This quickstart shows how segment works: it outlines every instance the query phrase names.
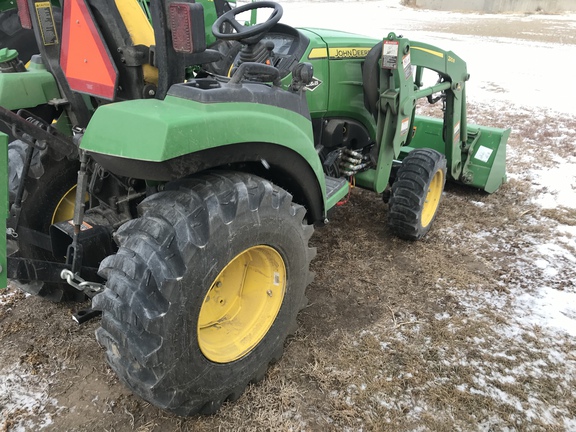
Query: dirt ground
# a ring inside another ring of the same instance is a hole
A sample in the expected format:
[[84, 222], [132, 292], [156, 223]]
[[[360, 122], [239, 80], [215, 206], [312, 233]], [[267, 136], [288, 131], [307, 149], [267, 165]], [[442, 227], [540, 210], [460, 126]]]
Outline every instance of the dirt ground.
[[[535, 190], [531, 173], [535, 166], [553, 172], [559, 160], [575, 157], [576, 119], [551, 113], [538, 113], [513, 107], [470, 106], [471, 122], [498, 127], [513, 127], [508, 158], [510, 180], [493, 196], [448, 184], [433, 231], [421, 242], [411, 243], [395, 239], [385, 226], [387, 208], [379, 196], [354, 188], [348, 203], [337, 211], [329, 225], [317, 231], [312, 240], [319, 253], [312, 265], [317, 277], [308, 289], [309, 306], [299, 315], [300, 330], [287, 343], [284, 357], [270, 369], [263, 383], [250, 387], [237, 402], [225, 405], [219, 413], [210, 417], [180, 418], [161, 411], [140, 400], [121, 385], [106, 364], [103, 352], [94, 339], [98, 318], [78, 327], [69, 317], [78, 304], [52, 304], [33, 297], [27, 297], [12, 288], [0, 296], [0, 431], [95, 431], [336, 430], [445, 431], [460, 430], [509, 431], [540, 430], [559, 431], [576, 429], [576, 339], [565, 332], [551, 332], [542, 324], [518, 323], [519, 293], [532, 293], [543, 284], [560, 293], [576, 291], [573, 242], [556, 243], [562, 229], [576, 228], [576, 212], [573, 207], [545, 208], [534, 201]], [[549, 266], [537, 265], [539, 246], [551, 243], [564, 245], [565, 254], [556, 256]], [[473, 29], [460, 27], [460, 31], [491, 32], [501, 20]], [[453, 25], [439, 30], [457, 33]]]

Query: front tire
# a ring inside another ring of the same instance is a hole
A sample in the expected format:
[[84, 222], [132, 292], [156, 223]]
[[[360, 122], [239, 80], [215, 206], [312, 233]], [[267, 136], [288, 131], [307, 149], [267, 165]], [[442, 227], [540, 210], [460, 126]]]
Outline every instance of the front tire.
[[198, 178], [182, 180], [168, 185], [167, 190], [147, 198], [139, 205], [140, 218], [128, 222], [119, 229], [115, 237], [120, 248], [117, 254], [104, 260], [100, 266], [101, 275], [107, 278], [106, 290], [94, 298], [93, 305], [103, 311], [102, 326], [96, 333], [98, 341], [106, 348], [109, 365], [132, 391], [154, 405], [181, 415], [210, 414], [216, 411], [224, 401], [237, 399], [248, 384], [262, 379], [270, 364], [281, 357], [286, 337], [296, 329], [296, 316], [305, 303], [305, 288], [311, 280], [309, 264], [316, 252], [307, 245], [314, 228], [304, 222], [305, 208], [293, 203], [291, 195], [266, 180], [244, 173], [214, 172]]
[[418, 240], [428, 233], [436, 216], [446, 179], [446, 161], [445, 156], [434, 150], [425, 148], [411, 151], [404, 159], [397, 173], [396, 181], [392, 184], [392, 194], [389, 204], [389, 215], [388, 224], [394, 234], [401, 238], [409, 240]]

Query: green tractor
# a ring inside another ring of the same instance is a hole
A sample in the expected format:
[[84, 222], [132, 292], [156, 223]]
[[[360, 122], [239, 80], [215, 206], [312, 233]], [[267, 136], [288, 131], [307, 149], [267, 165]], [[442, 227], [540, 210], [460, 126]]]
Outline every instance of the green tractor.
[[[154, 405], [181, 415], [214, 413], [224, 401], [237, 399], [249, 383], [262, 380], [270, 364], [281, 357], [286, 337], [295, 330], [297, 313], [305, 306], [305, 288], [313, 279], [308, 267], [316, 252], [308, 244], [314, 229], [328, 223], [330, 213], [347, 196], [351, 183], [382, 195], [389, 205], [388, 223], [393, 233], [408, 240], [419, 240], [431, 229], [447, 179], [492, 193], [505, 181], [505, 146], [510, 131], [470, 125], [466, 117], [466, 63], [455, 54], [390, 33], [382, 41], [332, 30], [296, 29], [280, 23], [283, 8], [275, 2], [261, 1], [216, 12], [210, 36], [204, 29], [212, 22], [206, 13], [212, 2], [164, 0], [150, 2], [151, 27], [137, 0], [63, 0], [61, 28], [55, 25], [50, 2], [27, 0], [21, 13], [30, 18], [41, 52], [23, 73], [10, 66], [19, 60], [12, 53], [0, 52], [0, 116], [22, 143], [23, 153], [0, 151], [0, 161], [11, 177], [0, 177], [2, 209], [8, 217], [6, 243], [0, 246], [1, 274], [34, 293], [55, 300], [91, 296], [93, 309], [77, 316], [78, 321], [102, 312], [102, 321], [96, 335], [113, 370], [132, 391]], [[418, 99], [443, 102], [443, 117], [438, 119], [415, 115]], [[52, 123], [22, 108], [32, 104], [52, 106], [57, 111]], [[249, 26], [238, 18], [243, 12], [271, 11], [267, 21]], [[424, 86], [423, 77], [428, 70], [440, 77], [435, 85]]]

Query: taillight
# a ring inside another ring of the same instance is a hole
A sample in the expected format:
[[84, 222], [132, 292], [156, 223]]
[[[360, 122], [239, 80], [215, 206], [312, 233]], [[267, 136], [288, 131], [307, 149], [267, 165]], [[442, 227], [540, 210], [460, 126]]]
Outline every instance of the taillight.
[[189, 3], [171, 2], [169, 8], [168, 15], [170, 29], [172, 34], [172, 42], [173, 48], [176, 52], [189, 54], [205, 51], [204, 16], [203, 6], [198, 3]]
[[32, 29], [32, 21], [30, 13], [29, 5], [27, 0], [17, 0], [18, 13], [21, 25], [25, 29]]
[[190, 9], [187, 4], [179, 3], [171, 3], [169, 7], [169, 19], [172, 36], [173, 47], [176, 52], [189, 53], [193, 53], [192, 26]]

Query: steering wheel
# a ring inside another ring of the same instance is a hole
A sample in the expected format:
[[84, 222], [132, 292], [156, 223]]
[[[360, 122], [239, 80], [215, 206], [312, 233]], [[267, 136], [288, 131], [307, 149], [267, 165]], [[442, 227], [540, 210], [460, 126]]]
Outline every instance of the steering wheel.
[[[283, 10], [279, 3], [271, 1], [257, 1], [230, 10], [221, 15], [214, 23], [212, 27], [212, 32], [216, 38], [224, 40], [235, 40], [249, 45], [257, 43], [274, 25], [278, 23], [282, 16]], [[236, 20], [236, 16], [244, 12], [263, 8], [270, 8], [274, 10], [266, 21], [252, 26], [246, 26], [240, 23]], [[225, 24], [228, 24], [237, 32], [233, 33], [224, 33], [220, 30]]]

